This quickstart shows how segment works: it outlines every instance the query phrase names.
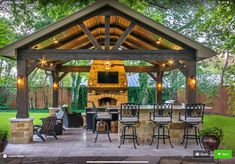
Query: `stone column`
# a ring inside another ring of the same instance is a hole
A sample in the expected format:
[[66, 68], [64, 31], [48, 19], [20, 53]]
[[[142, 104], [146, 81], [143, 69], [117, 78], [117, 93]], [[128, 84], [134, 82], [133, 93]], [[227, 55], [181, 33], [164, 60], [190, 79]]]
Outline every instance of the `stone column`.
[[56, 112], [60, 109], [57, 107], [50, 107], [48, 108], [49, 110], [49, 116], [54, 116], [55, 117], [56, 116]]
[[10, 119], [11, 125], [11, 135], [10, 142], [14, 144], [25, 144], [29, 143], [33, 141], [33, 118], [12, 118]]

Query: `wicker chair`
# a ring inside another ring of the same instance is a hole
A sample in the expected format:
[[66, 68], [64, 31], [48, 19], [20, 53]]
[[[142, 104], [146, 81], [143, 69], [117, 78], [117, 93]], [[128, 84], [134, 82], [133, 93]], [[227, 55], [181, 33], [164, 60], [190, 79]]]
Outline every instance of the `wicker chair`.
[[36, 135], [41, 138], [44, 142], [46, 142], [45, 138], [43, 136], [44, 134], [46, 138], [48, 135], [55, 136], [53, 137], [57, 140], [58, 139], [54, 130], [54, 128], [56, 124], [57, 118], [55, 117], [48, 117], [46, 118], [42, 118], [42, 125], [34, 125], [33, 128], [34, 135]]

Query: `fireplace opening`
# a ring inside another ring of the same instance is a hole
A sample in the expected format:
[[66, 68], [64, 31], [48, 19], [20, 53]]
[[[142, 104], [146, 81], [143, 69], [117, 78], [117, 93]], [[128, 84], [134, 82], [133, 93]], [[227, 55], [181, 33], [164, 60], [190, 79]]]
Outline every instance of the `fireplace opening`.
[[99, 107], [100, 106], [116, 106], [117, 104], [117, 100], [113, 98], [105, 97], [107, 98], [102, 98], [98, 100]]

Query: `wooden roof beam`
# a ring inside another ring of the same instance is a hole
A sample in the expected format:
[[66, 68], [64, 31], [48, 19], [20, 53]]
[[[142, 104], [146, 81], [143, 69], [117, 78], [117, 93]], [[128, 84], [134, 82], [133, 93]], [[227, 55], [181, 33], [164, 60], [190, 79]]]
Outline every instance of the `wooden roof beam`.
[[110, 16], [105, 16], [105, 50], [109, 50], [110, 48]]
[[117, 42], [115, 44], [113, 47], [114, 50], [119, 48], [126, 39], [128, 36], [133, 30], [136, 24], [135, 22], [131, 22], [131, 23], [128, 27], [124, 32]]
[[19, 60], [37, 60], [43, 58], [47, 59], [48, 60], [154, 60], [165, 61], [170, 59], [173, 60], [179, 60], [192, 61], [196, 60], [196, 55], [195, 51], [189, 50], [99, 50], [69, 49], [29, 49], [25, 50], [18, 50], [19, 58]]
[[[90, 70], [91, 66], [62, 66], [58, 67], [59, 72], [90, 72]], [[156, 72], [157, 70], [157, 68], [153, 66], [124, 66], [125, 70], [125, 72]]]
[[99, 43], [98, 42], [87, 27], [86, 26], [84, 23], [80, 23], [79, 25], [88, 38], [92, 43], [94, 45], [96, 49], [102, 49]]

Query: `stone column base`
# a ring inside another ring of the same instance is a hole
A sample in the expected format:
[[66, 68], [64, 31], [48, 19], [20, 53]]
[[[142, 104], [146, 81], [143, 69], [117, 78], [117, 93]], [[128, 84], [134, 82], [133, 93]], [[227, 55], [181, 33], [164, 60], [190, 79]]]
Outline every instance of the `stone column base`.
[[11, 135], [10, 142], [13, 144], [25, 144], [29, 143], [33, 141], [33, 118], [12, 118], [10, 119], [11, 125]]
[[56, 112], [59, 111], [60, 108], [58, 107], [51, 107], [47, 108], [49, 109], [49, 116], [54, 116], [55, 117], [56, 116]]

